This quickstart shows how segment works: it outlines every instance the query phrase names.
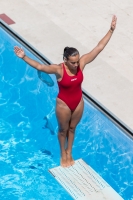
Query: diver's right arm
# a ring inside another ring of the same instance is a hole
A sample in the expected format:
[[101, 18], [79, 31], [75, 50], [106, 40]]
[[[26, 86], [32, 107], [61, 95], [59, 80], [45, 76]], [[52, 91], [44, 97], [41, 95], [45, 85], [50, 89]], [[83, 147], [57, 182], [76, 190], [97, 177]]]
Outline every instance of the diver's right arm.
[[41, 64], [38, 62], [32, 59], [25, 55], [25, 53], [23, 49], [17, 46], [15, 46], [14, 49], [15, 54], [20, 58], [21, 58], [27, 63], [34, 68], [35, 68], [40, 71], [43, 71], [49, 74], [60, 74], [60, 69], [59, 65], [57, 65], [53, 64], [48, 66], [48, 65]]

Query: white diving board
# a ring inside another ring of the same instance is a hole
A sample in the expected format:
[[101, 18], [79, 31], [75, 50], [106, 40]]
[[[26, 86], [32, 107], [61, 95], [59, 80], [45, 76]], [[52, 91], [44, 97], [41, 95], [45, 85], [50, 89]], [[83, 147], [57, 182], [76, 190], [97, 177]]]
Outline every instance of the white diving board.
[[75, 200], [124, 200], [105, 180], [96, 172], [88, 165], [81, 159], [77, 160], [76, 160], [74, 165], [70, 167], [66, 168], [64, 168], [60, 166], [50, 169], [49, 171], [55, 178], [67, 191], [74, 199]]

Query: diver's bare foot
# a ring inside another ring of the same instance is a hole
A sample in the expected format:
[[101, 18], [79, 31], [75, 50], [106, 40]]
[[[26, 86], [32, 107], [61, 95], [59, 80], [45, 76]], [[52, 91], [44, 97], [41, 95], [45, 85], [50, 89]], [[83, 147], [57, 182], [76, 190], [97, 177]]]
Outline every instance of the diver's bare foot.
[[60, 161], [60, 165], [63, 167], [67, 167], [67, 159], [66, 152], [62, 153], [62, 155]]
[[66, 154], [67, 162], [67, 167], [71, 166], [75, 164], [75, 162], [72, 157], [71, 153], [66, 150]]

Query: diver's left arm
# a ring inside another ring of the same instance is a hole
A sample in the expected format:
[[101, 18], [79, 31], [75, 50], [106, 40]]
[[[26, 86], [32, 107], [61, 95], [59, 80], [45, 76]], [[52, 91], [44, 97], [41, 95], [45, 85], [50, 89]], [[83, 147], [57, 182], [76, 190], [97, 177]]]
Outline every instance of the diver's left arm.
[[105, 47], [109, 41], [115, 29], [117, 20], [116, 16], [114, 15], [112, 19], [111, 25], [109, 30], [106, 35], [102, 38], [98, 44], [92, 51], [88, 53], [83, 55], [80, 59], [80, 66], [82, 70], [84, 69], [85, 65], [93, 61], [97, 56]]

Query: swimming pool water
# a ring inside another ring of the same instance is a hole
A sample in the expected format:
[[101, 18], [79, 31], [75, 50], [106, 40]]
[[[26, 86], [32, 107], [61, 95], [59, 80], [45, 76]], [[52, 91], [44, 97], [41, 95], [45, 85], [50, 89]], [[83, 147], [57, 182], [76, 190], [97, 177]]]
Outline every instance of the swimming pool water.
[[[54, 75], [39, 74], [36, 70], [27, 65], [22, 59], [20, 59], [14, 54], [13, 49], [15, 45], [23, 46], [20, 43], [4, 30], [0, 27], [0, 102], [0, 173], [0, 193], [1, 199], [25, 200], [29, 199], [34, 200], [52, 200], [56, 199], [67, 200], [72, 199], [68, 193], [59, 185], [49, 173], [48, 169], [59, 165], [60, 154], [59, 150], [59, 146], [57, 138], [57, 134], [58, 128], [54, 110], [56, 97], [58, 90]], [[133, 199], [133, 150], [132, 152], [133, 141], [128, 136], [100, 111], [90, 103], [85, 100], [85, 107], [82, 119], [77, 127], [75, 137], [73, 152], [74, 159], [82, 158], [85, 161], [109, 183], [125, 200], [129, 200]], [[34, 59], [39, 60], [33, 54], [24, 47], [27, 55]], [[46, 83], [39, 78], [46, 79]], [[52, 80], [55, 84], [52, 86]]]

